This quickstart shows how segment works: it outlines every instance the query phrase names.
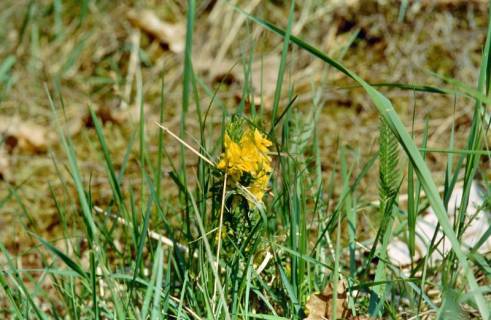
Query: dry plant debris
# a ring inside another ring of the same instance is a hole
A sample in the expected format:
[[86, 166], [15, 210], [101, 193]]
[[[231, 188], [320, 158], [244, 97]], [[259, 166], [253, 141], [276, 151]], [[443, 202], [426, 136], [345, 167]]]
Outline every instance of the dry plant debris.
[[170, 50], [176, 53], [182, 53], [184, 50], [185, 28], [184, 24], [169, 23], [160, 19], [153, 10], [141, 10], [131, 9], [127, 14], [129, 21], [137, 28], [159, 40], [163, 44], [169, 46]]
[[45, 127], [28, 120], [23, 120], [18, 117], [10, 117], [0, 116], [0, 133], [2, 136], [6, 147], [11, 153], [14, 149], [18, 149], [23, 152], [35, 153], [46, 151], [47, 147], [53, 142], [55, 138], [54, 133], [50, 131]]
[[10, 167], [9, 159], [6, 151], [4, 147], [0, 145], [0, 180], [10, 180], [11, 178], [11, 174], [9, 169]]
[[[332, 283], [328, 283], [324, 289], [322, 293], [312, 294], [309, 298], [306, 304], [306, 312], [308, 315], [306, 320], [320, 320], [329, 319], [332, 312], [333, 301], [332, 300], [334, 296], [333, 291]], [[337, 292], [336, 313], [338, 319], [346, 319], [346, 315], [348, 310], [348, 294], [345, 280], [343, 280], [338, 282]]]

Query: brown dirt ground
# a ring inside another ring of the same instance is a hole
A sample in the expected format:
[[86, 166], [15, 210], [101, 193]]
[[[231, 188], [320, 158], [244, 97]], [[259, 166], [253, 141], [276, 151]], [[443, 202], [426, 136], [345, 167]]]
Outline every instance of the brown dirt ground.
[[[132, 71], [132, 48], [136, 42], [141, 50], [137, 60], [141, 66], [148, 138], [154, 144], [158, 130], [152, 122], [158, 118], [160, 75], [165, 74], [165, 123], [177, 133], [180, 113], [183, 52], [175, 52], [182, 38], [171, 38], [165, 43], [137, 28], [128, 20], [128, 11], [144, 9], [131, 1], [105, 2], [90, 6], [88, 15], [82, 25], [78, 25], [78, 7], [74, 4], [65, 5], [61, 21], [56, 21], [49, 5], [52, 1], [40, 1], [34, 5], [23, 36], [21, 31], [29, 0], [7, 0], [0, 3], [1, 40], [0, 61], [15, 55], [16, 63], [11, 72], [13, 83], [0, 102], [0, 116], [8, 121], [19, 118], [21, 123], [39, 125], [48, 137], [41, 147], [23, 147], [17, 142], [3, 146], [8, 165], [0, 182], [0, 199], [6, 199], [0, 207], [0, 239], [13, 251], [24, 251], [31, 243], [24, 230], [29, 229], [54, 239], [61, 232], [60, 221], [50, 195], [50, 186], [63, 202], [69, 194], [73, 197], [73, 187], [65, 170], [66, 158], [59, 145], [45, 88], [54, 93], [57, 80], [64, 100], [68, 132], [72, 135], [86, 183], [90, 175], [95, 202], [104, 206], [112, 195], [94, 133], [87, 119], [87, 106], [92, 105], [107, 120], [104, 127], [116, 167], [120, 166], [131, 132], [136, 128], [138, 103], [135, 85], [139, 73]], [[411, 3], [402, 22], [398, 20], [399, 5], [391, 1], [354, 1], [317, 5], [308, 0], [297, 8], [293, 32], [341, 61], [371, 83], [390, 82], [447, 86], [429, 72], [457, 79], [473, 87], [476, 82], [487, 22], [486, 6], [480, 1], [452, 1]], [[193, 46], [193, 62], [196, 73], [213, 89], [223, 80], [218, 96], [232, 113], [240, 98], [243, 82], [242, 69], [244, 53], [253, 47], [255, 56], [252, 81], [259, 97], [261, 60], [263, 64], [263, 90], [266, 111], [270, 112], [282, 43], [281, 39], [257, 26], [242, 20], [239, 13], [220, 1], [205, 1], [198, 7]], [[321, 111], [318, 127], [324, 172], [327, 177], [335, 167], [339, 146], [344, 145], [360, 153], [362, 161], [375, 152], [378, 122], [376, 112], [362, 90], [352, 87], [353, 82], [293, 46], [289, 55], [285, 88], [291, 87], [297, 98], [296, 111], [307, 114], [312, 108], [314, 94], [318, 94]], [[420, 143], [423, 135], [425, 118], [429, 119], [429, 147], [448, 148], [452, 115], [456, 115], [456, 145], [463, 146], [472, 114], [473, 102], [468, 98], [390, 89], [381, 89], [391, 99], [408, 129], [415, 109], [415, 138]], [[284, 27], [289, 10], [280, 1], [239, 1], [241, 7], [251, 9], [257, 15]], [[150, 1], [145, 5], [164, 21], [184, 28], [185, 8], [180, 1]], [[427, 159], [436, 180], [441, 183], [446, 156], [431, 153]], [[372, 171], [360, 188], [366, 201], [376, 200], [376, 170]], [[215, 145], [221, 113], [216, 106], [208, 121], [209, 145]], [[136, 152], [131, 158], [126, 181], [136, 187], [140, 184]], [[196, 135], [197, 123], [193, 103], [187, 119], [189, 137]], [[174, 159], [179, 149], [177, 142], [166, 138], [167, 150]], [[340, 54], [357, 29], [358, 34], [345, 53]], [[201, 106], [207, 106], [211, 98], [201, 94]], [[188, 169], [193, 172], [193, 159]], [[161, 183], [170, 185], [169, 178]], [[62, 31], [56, 33], [58, 23]], [[169, 164], [164, 160], [165, 172]], [[58, 164], [58, 176], [54, 163]]]

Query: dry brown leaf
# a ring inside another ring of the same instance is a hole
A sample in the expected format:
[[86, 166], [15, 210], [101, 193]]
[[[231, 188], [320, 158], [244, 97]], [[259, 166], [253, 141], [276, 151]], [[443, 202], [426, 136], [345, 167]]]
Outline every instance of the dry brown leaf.
[[[136, 119], [139, 119], [139, 110], [135, 108], [131, 108], [138, 111], [137, 115], [127, 109], [123, 110], [112, 106], [105, 105], [101, 105], [95, 109], [95, 113], [98, 118], [103, 125], [107, 123], [121, 124], [129, 119], [134, 118], [132, 117], [137, 116]], [[91, 116], [87, 109], [87, 111], [84, 117], [84, 123], [86, 127], [94, 127], [94, 125]]]
[[214, 67], [212, 65], [213, 59], [209, 53], [204, 52], [194, 59], [193, 66], [198, 72], [206, 74], [212, 82], [220, 82], [227, 83], [240, 82], [242, 81], [241, 72], [242, 68], [239, 64], [227, 59], [222, 60], [221, 62]]
[[54, 133], [47, 130], [46, 127], [36, 124], [26, 120], [22, 120], [17, 117], [0, 117], [0, 134], [3, 136], [5, 145], [8, 151], [12, 151], [14, 149], [18, 149], [22, 151], [36, 153], [46, 151], [47, 147], [54, 139]]
[[328, 298], [324, 295], [320, 293], [311, 294], [305, 306], [308, 315], [306, 319], [309, 320], [318, 320], [327, 319], [325, 310], [326, 308], [326, 304], [330, 302], [329, 301]]
[[[306, 320], [322, 320], [329, 319], [331, 312], [332, 305], [333, 291], [332, 283], [330, 283], [323, 289], [325, 290], [321, 293], [312, 294], [309, 298], [306, 304], [306, 312], [308, 315]], [[347, 299], [348, 295], [346, 289], [346, 284], [345, 280], [340, 280], [338, 284], [337, 290], [337, 294], [336, 313], [337, 319], [346, 319], [348, 310], [347, 303]]]
[[0, 147], [0, 180], [4, 180], [8, 181], [10, 178], [9, 164], [9, 160], [8, 155], [5, 149], [1, 146]]
[[[274, 93], [276, 88], [277, 76], [281, 58], [276, 55], [269, 55], [252, 63], [250, 73], [250, 84], [254, 93], [254, 101], [249, 101], [257, 106], [260, 104], [261, 96], [266, 109], [271, 109]], [[213, 82], [217, 83], [221, 82], [230, 84], [237, 83], [242, 87], [245, 81], [244, 76], [244, 69], [241, 64], [225, 59], [221, 61], [217, 65], [212, 65], [213, 58], [204, 53], [197, 57], [194, 65], [197, 71], [205, 74]], [[234, 94], [239, 101], [242, 97], [242, 89]]]
[[435, 4], [435, 0], [422, 0], [421, 3], [423, 5], [433, 5], [437, 4], [442, 5], [451, 5], [470, 4], [485, 4], [489, 1], [483, 0], [438, 0]]
[[170, 50], [176, 53], [180, 53], [184, 51], [185, 43], [184, 41], [185, 37], [185, 28], [183, 24], [175, 24], [162, 21], [152, 10], [135, 10], [133, 9], [128, 11], [127, 15], [128, 19], [135, 27], [140, 29], [144, 32], [154, 37], [164, 44], [169, 46]]

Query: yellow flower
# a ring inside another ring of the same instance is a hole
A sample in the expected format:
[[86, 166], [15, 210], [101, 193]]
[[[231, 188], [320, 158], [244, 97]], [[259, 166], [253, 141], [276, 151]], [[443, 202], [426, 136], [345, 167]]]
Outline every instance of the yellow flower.
[[262, 152], [267, 152], [269, 147], [272, 145], [271, 141], [267, 140], [259, 131], [260, 130], [255, 129], [254, 134], [254, 141], [258, 149]]
[[255, 179], [248, 189], [256, 198], [256, 199], [260, 201], [263, 197], [265, 192], [266, 191], [269, 180], [269, 174], [263, 174]]
[[227, 133], [225, 135], [224, 143], [225, 147], [225, 153], [223, 154], [221, 159], [217, 166], [219, 169], [227, 171], [232, 177], [240, 177], [244, 168], [242, 163], [241, 156], [241, 149], [239, 145], [230, 139]]
[[[234, 141], [227, 131], [224, 138], [224, 151], [217, 166], [221, 170], [226, 171], [234, 182], [242, 182], [241, 177], [246, 174], [251, 179], [247, 179], [247, 185], [244, 185], [256, 198], [260, 202], [267, 188], [271, 171], [271, 158], [267, 155], [268, 149], [272, 144], [258, 129], [251, 130], [248, 126], [241, 133], [240, 138], [233, 131]], [[228, 128], [237, 128], [236, 123], [232, 123]]]

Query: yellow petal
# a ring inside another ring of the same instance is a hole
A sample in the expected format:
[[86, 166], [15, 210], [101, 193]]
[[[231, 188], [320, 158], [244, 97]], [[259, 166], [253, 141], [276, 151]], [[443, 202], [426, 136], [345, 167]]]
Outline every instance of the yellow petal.
[[221, 170], [224, 170], [226, 167], [226, 161], [223, 159], [221, 159], [217, 165], [217, 168]]
[[273, 144], [261, 134], [258, 129], [255, 129], [254, 134], [254, 141], [258, 149], [262, 151], [263, 152], [265, 152], [269, 149], [267, 148]]

